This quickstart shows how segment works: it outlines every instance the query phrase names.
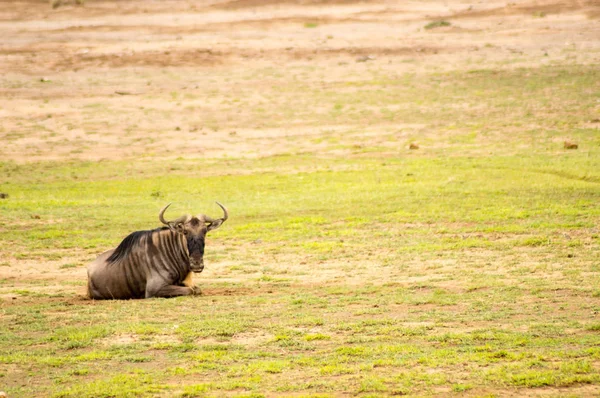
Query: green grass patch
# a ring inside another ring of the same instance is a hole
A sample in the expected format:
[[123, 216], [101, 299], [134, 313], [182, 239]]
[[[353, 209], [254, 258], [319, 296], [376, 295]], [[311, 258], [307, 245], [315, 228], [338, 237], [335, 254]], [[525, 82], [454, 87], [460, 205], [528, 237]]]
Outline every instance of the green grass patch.
[[451, 23], [447, 21], [443, 20], [438, 20], [440, 21], [433, 21], [425, 25], [424, 28], [428, 30], [437, 28], [442, 27], [446, 27], [451, 25]]
[[[240, 126], [290, 129], [283, 154], [221, 157], [179, 155], [163, 159], [147, 153], [127, 160], [95, 162], [69, 159], [23, 163], [0, 161], [0, 191], [10, 195], [0, 202], [0, 383], [9, 396], [107, 397], [194, 396], [353, 396], [481, 394], [533, 395], [557, 388], [593, 394], [599, 391], [600, 328], [594, 317], [599, 311], [600, 139], [588, 122], [597, 111], [600, 74], [597, 67], [577, 64], [404, 73], [361, 63], [361, 73], [346, 71], [324, 84], [315, 67], [272, 68], [260, 66], [233, 76], [225, 90], [207, 78], [202, 101], [222, 103], [222, 111], [202, 118], [204, 129], [172, 128], [180, 134], [225, 134], [232, 145], [247, 134]], [[215, 199], [229, 207], [230, 220], [207, 236], [204, 273], [194, 276], [204, 295], [171, 299], [116, 301], [85, 301], [85, 262], [119, 243], [129, 232], [159, 227], [158, 210], [170, 201], [172, 217], [187, 213], [221, 216]], [[178, 72], [162, 71], [171, 87], [151, 100], [172, 104], [174, 109], [144, 110], [144, 115], [179, 120], [193, 114], [195, 94], [183, 90]], [[123, 123], [101, 99], [93, 98], [79, 108], [83, 119]], [[12, 143], [26, 136], [34, 126], [25, 123], [5, 139]], [[256, 96], [253, 81], [268, 81], [258, 105], [244, 99]], [[580, 143], [580, 149], [566, 152], [561, 146], [566, 135]], [[101, 136], [100, 126], [82, 126], [86, 136]], [[310, 139], [297, 139], [296, 130], [311, 132]], [[420, 149], [407, 151], [405, 143], [419, 141]], [[185, 115], [174, 105], [181, 100]]]

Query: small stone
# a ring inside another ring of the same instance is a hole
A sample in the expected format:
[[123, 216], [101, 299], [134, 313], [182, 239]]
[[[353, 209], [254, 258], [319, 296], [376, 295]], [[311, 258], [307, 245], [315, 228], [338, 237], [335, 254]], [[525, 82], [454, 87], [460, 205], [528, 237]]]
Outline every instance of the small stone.
[[568, 141], [564, 141], [564, 149], [570, 149], [568, 150], [578, 149], [578, 144], [574, 142], [570, 141], [566, 140]]
[[410, 143], [409, 145], [409, 149], [411, 150], [415, 150], [419, 149], [419, 145], [415, 143]]
[[6, 193], [0, 193], [0, 199], [6, 199], [10, 196]]

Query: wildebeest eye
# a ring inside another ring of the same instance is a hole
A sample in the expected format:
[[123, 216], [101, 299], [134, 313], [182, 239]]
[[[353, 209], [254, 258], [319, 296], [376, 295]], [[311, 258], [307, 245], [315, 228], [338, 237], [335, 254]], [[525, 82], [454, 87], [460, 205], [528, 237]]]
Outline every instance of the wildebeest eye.
[[189, 233], [187, 232], [189, 231], [185, 230], [182, 232], [186, 235]]

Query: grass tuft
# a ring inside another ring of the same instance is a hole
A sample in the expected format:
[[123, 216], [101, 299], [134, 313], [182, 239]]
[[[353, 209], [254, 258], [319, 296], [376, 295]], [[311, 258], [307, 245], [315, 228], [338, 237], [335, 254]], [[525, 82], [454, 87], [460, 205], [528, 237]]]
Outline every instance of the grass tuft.
[[429, 30], [441, 27], [446, 27], [451, 25], [451, 23], [447, 21], [443, 20], [438, 20], [440, 21], [433, 21], [429, 23], [424, 26], [425, 29]]

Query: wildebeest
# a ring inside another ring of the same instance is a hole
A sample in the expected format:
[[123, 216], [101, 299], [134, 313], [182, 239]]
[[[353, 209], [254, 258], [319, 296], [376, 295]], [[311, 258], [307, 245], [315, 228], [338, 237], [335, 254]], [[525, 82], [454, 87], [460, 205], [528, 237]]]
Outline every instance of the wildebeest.
[[128, 299], [158, 297], [169, 297], [191, 295], [199, 292], [192, 282], [192, 272], [199, 273], [204, 269], [203, 258], [206, 234], [222, 225], [228, 218], [227, 208], [217, 202], [224, 214], [222, 218], [214, 219], [203, 214], [196, 216], [184, 215], [172, 221], [165, 221], [164, 214], [170, 203], [159, 212], [159, 220], [166, 226], [152, 230], [133, 232], [124, 239], [116, 249], [109, 250], [99, 255], [88, 267], [88, 296], [93, 299]]

